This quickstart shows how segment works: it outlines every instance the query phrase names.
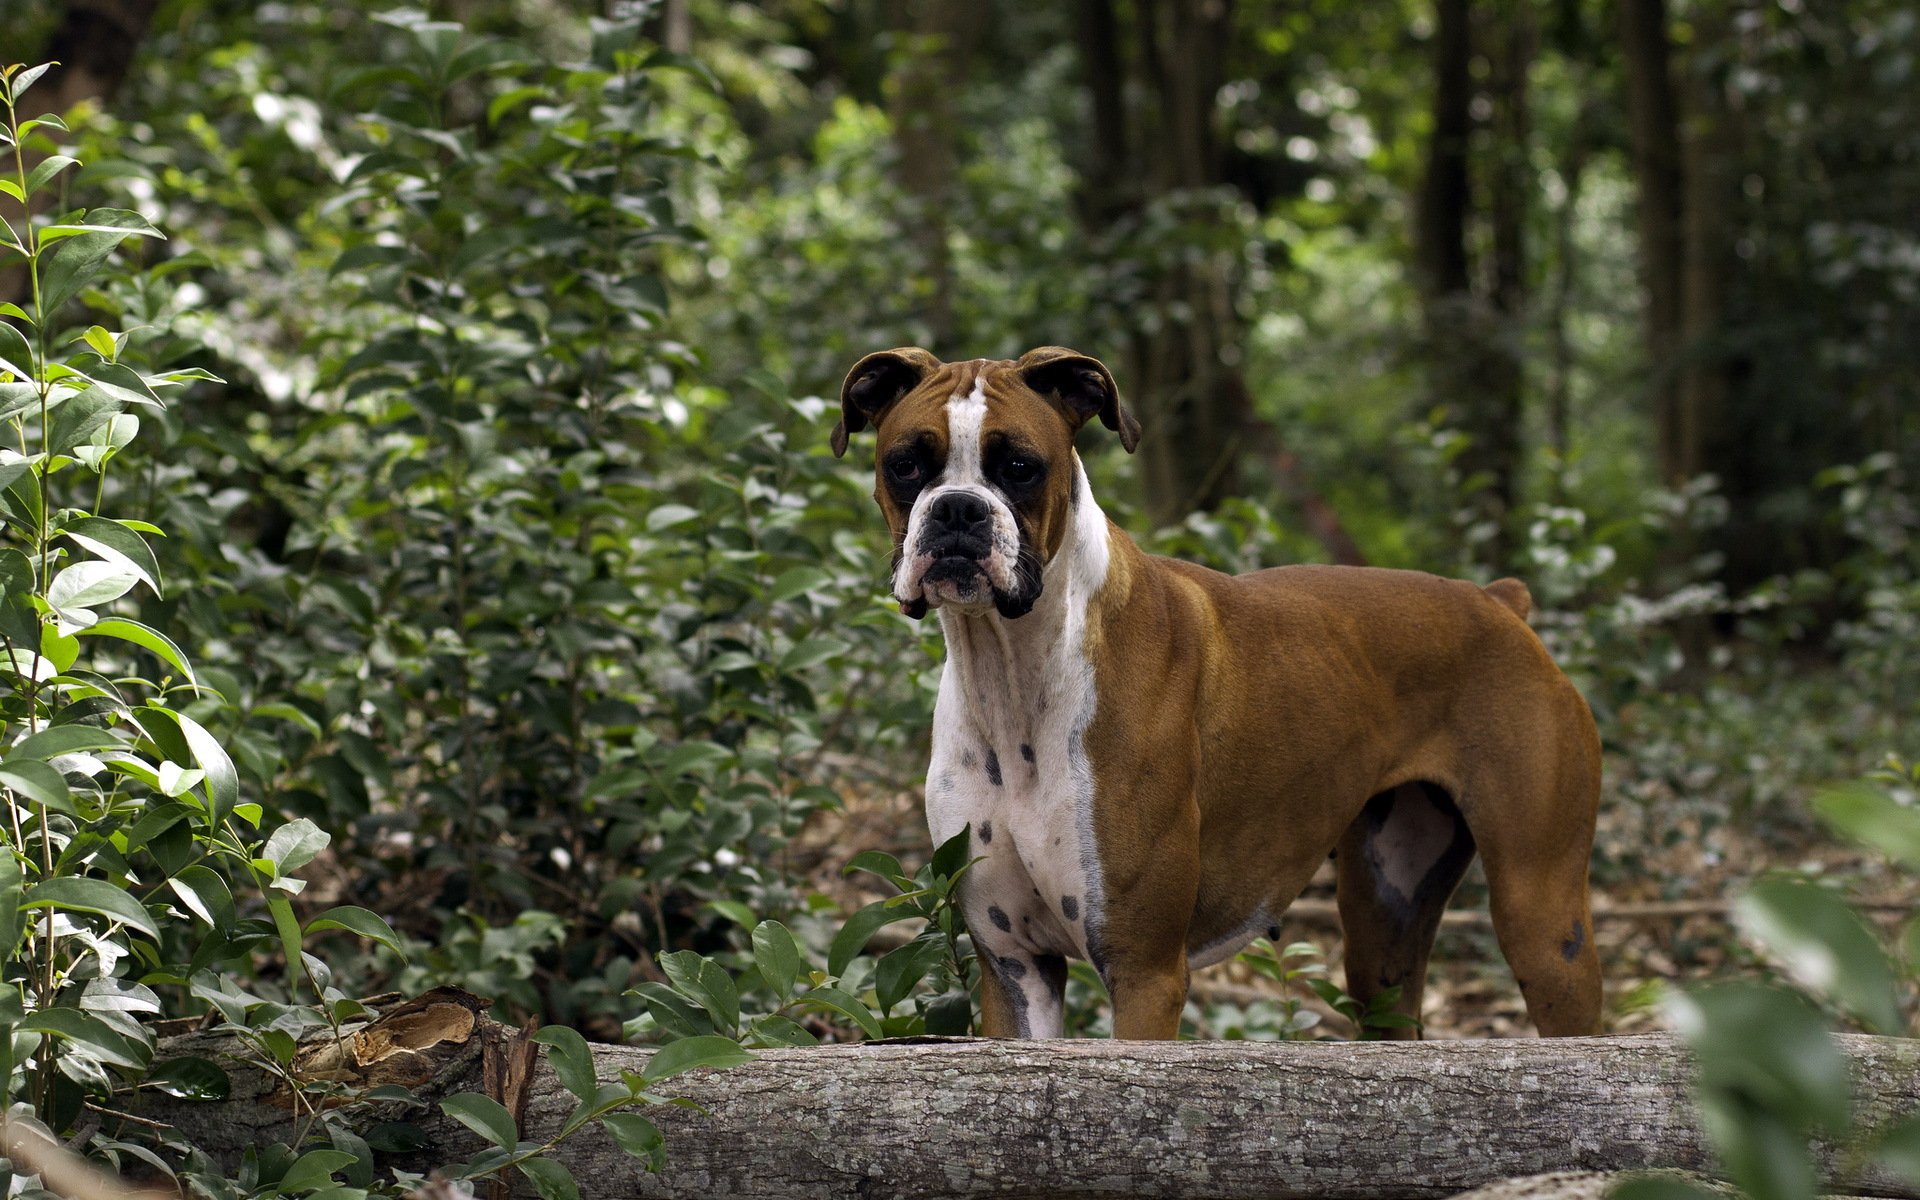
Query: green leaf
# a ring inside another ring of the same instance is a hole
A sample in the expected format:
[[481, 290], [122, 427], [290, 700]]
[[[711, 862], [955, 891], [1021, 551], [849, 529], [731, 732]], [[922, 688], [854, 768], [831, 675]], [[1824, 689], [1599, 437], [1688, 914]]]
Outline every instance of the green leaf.
[[1656, 1175], [1642, 1175], [1626, 1180], [1606, 1192], [1607, 1200], [1726, 1200], [1722, 1194], [1696, 1185], [1678, 1176]]
[[1779, 988], [1747, 983], [1724, 983], [1669, 994], [1664, 1004], [1669, 1018], [1693, 1048], [1701, 1066], [1702, 1093], [1721, 1093], [1748, 1098], [1760, 1109], [1781, 1114], [1802, 1129], [1844, 1130], [1851, 1114], [1848, 1066], [1818, 1011], [1800, 995]]
[[933, 931], [885, 954], [876, 965], [874, 980], [877, 1002], [882, 1013], [887, 1013], [910, 993], [915, 986], [946, 958], [945, 936]]
[[570, 1171], [558, 1161], [544, 1157], [536, 1157], [523, 1160], [516, 1164], [518, 1170], [532, 1183], [543, 1200], [579, 1200], [579, 1189]]
[[189, 1056], [170, 1060], [156, 1065], [146, 1078], [143, 1085], [180, 1099], [196, 1101], [224, 1101], [230, 1096], [230, 1081], [223, 1069], [208, 1059]]
[[93, 608], [117, 599], [139, 581], [139, 574], [118, 564], [101, 561], [84, 561], [75, 563], [61, 571], [54, 579], [47, 593], [48, 605], [56, 610], [65, 611]]
[[298, 978], [302, 963], [302, 932], [288, 896], [281, 891], [270, 891], [267, 896], [267, 906], [285, 957], [287, 970], [291, 978]]
[[867, 850], [859, 853], [842, 868], [842, 875], [849, 875], [859, 870], [874, 874], [897, 886], [899, 880], [907, 876], [897, 856], [877, 850]]
[[526, 86], [507, 90], [496, 97], [488, 104], [487, 115], [488, 124], [497, 124], [502, 116], [513, 109], [547, 94], [544, 88]]
[[1920, 1183], [1920, 1114], [1911, 1114], [1882, 1131], [1875, 1139], [1869, 1151], [1872, 1157], [1888, 1169], [1910, 1182]]
[[205, 786], [211, 823], [217, 827], [233, 812], [238, 800], [238, 776], [231, 759], [216, 738], [185, 713], [156, 706], [145, 706], [135, 712], [147, 734], [169, 758], [178, 759], [182, 749], [206, 774]]
[[86, 344], [104, 360], [113, 361], [118, 355], [118, 343], [110, 331], [97, 324], [89, 327], [82, 336]]
[[601, 1123], [625, 1153], [648, 1164], [648, 1170], [657, 1170], [664, 1157], [664, 1143], [658, 1128], [649, 1120], [635, 1113], [615, 1112], [601, 1117]]
[[106, 561], [123, 570], [132, 572], [158, 596], [163, 596], [160, 568], [151, 548], [142, 536], [116, 521], [97, 517], [83, 517], [68, 521], [58, 532]]
[[0, 784], [29, 799], [63, 812], [71, 812], [71, 799], [65, 776], [45, 762], [29, 759], [0, 762]]
[[231, 933], [236, 914], [231, 892], [224, 878], [210, 868], [198, 863], [185, 868], [166, 881], [170, 889], [188, 909], [214, 929], [223, 934]]
[[330, 929], [346, 930], [405, 955], [404, 947], [398, 936], [386, 920], [366, 908], [348, 905], [328, 909], [307, 924], [306, 933]]
[[836, 987], [824, 986], [813, 988], [796, 1000], [796, 1004], [803, 1007], [822, 1008], [839, 1013], [851, 1019], [859, 1026], [866, 1037], [876, 1039], [884, 1035], [879, 1021], [868, 1006], [852, 995]]
[[630, 994], [640, 997], [658, 1026], [673, 1037], [690, 1037], [713, 1034], [713, 1024], [708, 1015], [664, 984], [648, 980], [630, 990]]
[[152, 652], [180, 672], [190, 683], [195, 681], [192, 669], [184, 654], [176, 644], [164, 634], [137, 621], [119, 617], [106, 617], [77, 632], [77, 636], [108, 637], [134, 644]]
[[954, 879], [962, 874], [969, 863], [972, 839], [970, 823], [941, 844], [935, 851], [929, 863], [931, 873], [938, 878]]
[[706, 907], [712, 910], [728, 920], [744, 928], [751, 928], [754, 923], [754, 915], [752, 909], [742, 902], [728, 899], [716, 899], [708, 901]]
[[506, 1108], [497, 1101], [483, 1094], [467, 1092], [448, 1096], [440, 1102], [441, 1109], [449, 1116], [460, 1122], [496, 1146], [510, 1150], [517, 1144], [517, 1132], [513, 1118]]
[[30, 1011], [15, 1027], [17, 1032], [40, 1033], [59, 1037], [104, 1063], [139, 1070], [146, 1066], [152, 1051], [145, 1043], [129, 1038], [103, 1019], [77, 1009], [64, 1007]]
[[94, 726], [73, 724], [54, 726], [27, 737], [7, 751], [6, 760], [10, 764], [25, 760], [46, 760], [60, 755], [94, 750], [123, 748], [125, 743], [110, 731]]
[[40, 644], [43, 623], [30, 598], [36, 586], [32, 563], [18, 549], [0, 549], [0, 636], [22, 649], [30, 650]]
[[19, 408], [37, 407], [39, 400], [39, 389], [33, 382], [36, 377], [34, 366], [37, 360], [31, 344], [22, 330], [8, 322], [0, 321], [0, 370], [13, 374], [17, 380], [16, 386], [24, 390], [14, 394], [26, 402]]
[[78, 160], [66, 155], [54, 154], [48, 156], [32, 169], [28, 176], [25, 191], [30, 195], [40, 190], [57, 174], [68, 167], [78, 165]]
[[317, 1149], [302, 1154], [289, 1168], [274, 1189], [282, 1193], [296, 1193], [316, 1190], [332, 1182], [331, 1176], [355, 1162], [356, 1156], [343, 1150]]
[[55, 64], [51, 63], [44, 63], [20, 71], [9, 80], [10, 98], [17, 103], [22, 95]]
[[568, 1026], [550, 1025], [538, 1031], [532, 1040], [548, 1047], [548, 1063], [564, 1087], [580, 1100], [589, 1100], [596, 1094], [599, 1085], [590, 1048], [581, 1034]]
[[109, 917], [157, 938], [159, 930], [145, 907], [124, 889], [102, 879], [73, 876], [46, 878], [29, 889], [20, 907], [27, 909], [49, 907], [67, 911], [87, 912]]
[[819, 567], [797, 567], [782, 573], [775, 581], [768, 594], [769, 601], [775, 603], [790, 600], [809, 591], [824, 587], [832, 582], [832, 575]]
[[1920, 808], [1902, 806], [1882, 788], [1864, 780], [1828, 788], [1816, 795], [1813, 806], [1818, 816], [1834, 830], [1912, 868], [1920, 868]]
[[648, 1060], [642, 1072], [643, 1077], [650, 1086], [685, 1071], [700, 1068], [722, 1068], [753, 1060], [755, 1056], [730, 1038], [712, 1035], [682, 1039], [664, 1046]]
[[673, 504], [665, 504], [656, 507], [649, 512], [645, 521], [646, 531], [657, 533], [698, 518], [701, 514], [696, 510], [685, 505]]
[[766, 1045], [784, 1047], [809, 1047], [819, 1045], [821, 1041], [808, 1030], [788, 1018], [776, 1015], [769, 1015], [755, 1019], [751, 1024], [751, 1031], [754, 1037]]
[[1898, 1033], [1903, 1027], [1894, 968], [1879, 940], [1867, 923], [1832, 892], [1809, 882], [1787, 878], [1769, 878], [1755, 884], [1735, 902], [1736, 921], [1744, 931], [1767, 947], [1794, 978], [1808, 987], [1825, 994], [1879, 1032]]
[[779, 669], [786, 673], [796, 672], [823, 662], [840, 655], [849, 649], [849, 644], [842, 639], [824, 636], [814, 636], [796, 643], [780, 660]]
[[25, 923], [22, 917], [23, 875], [18, 860], [10, 847], [0, 845], [0, 961], [12, 961], [19, 947], [25, 931]]
[[93, 280], [107, 259], [123, 241], [132, 236], [160, 237], [161, 233], [137, 213], [114, 209], [97, 209], [87, 212], [81, 225], [48, 226], [40, 232], [43, 242], [67, 235], [68, 230], [78, 230], [42, 259], [40, 271], [41, 311], [49, 317]]
[[889, 924], [919, 916], [911, 907], [904, 905], [890, 906], [883, 900], [868, 904], [848, 918], [829, 946], [828, 974], [836, 978], [843, 975], [848, 964], [857, 957], [878, 930]]
[[727, 971], [712, 960], [691, 951], [677, 951], [657, 957], [660, 965], [676, 989], [703, 1007], [721, 1032], [731, 1033], [737, 1028], [739, 1016], [738, 991]]
[[283, 825], [274, 831], [261, 851], [261, 857], [273, 862], [280, 875], [288, 874], [305, 865], [327, 847], [331, 840], [330, 835], [306, 818], [299, 818]]
[[84, 391], [65, 400], [54, 410], [47, 438], [47, 449], [54, 454], [63, 454], [88, 441], [113, 418], [123, 411], [126, 402], [101, 387], [90, 387]]
[[290, 721], [298, 726], [311, 737], [317, 740], [325, 736], [322, 727], [307, 713], [294, 704], [277, 702], [258, 705], [248, 712], [248, 718], [269, 718]]
[[755, 964], [762, 978], [773, 991], [777, 999], [784, 1000], [791, 992], [805, 965], [792, 933], [780, 922], [767, 920], [754, 927], [751, 934]]

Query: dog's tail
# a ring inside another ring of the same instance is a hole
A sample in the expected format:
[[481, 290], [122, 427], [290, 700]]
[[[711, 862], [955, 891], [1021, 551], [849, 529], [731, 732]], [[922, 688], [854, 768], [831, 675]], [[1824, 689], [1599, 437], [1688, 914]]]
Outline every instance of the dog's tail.
[[1530, 592], [1524, 582], [1517, 578], [1507, 577], [1496, 580], [1484, 587], [1485, 592], [1507, 607], [1523, 620], [1527, 619], [1531, 609], [1531, 601]]

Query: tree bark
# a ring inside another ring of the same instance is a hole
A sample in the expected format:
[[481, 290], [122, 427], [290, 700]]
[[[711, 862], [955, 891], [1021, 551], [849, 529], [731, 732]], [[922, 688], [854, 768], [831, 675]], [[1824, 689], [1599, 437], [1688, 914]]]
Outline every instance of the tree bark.
[[[59, 22], [35, 62], [57, 62], [22, 98], [19, 115], [24, 119], [51, 113], [63, 115], [85, 100], [109, 100], [127, 77], [140, 44], [144, 41], [159, 0], [69, 0]], [[30, 280], [24, 266], [10, 265], [0, 269], [0, 301], [12, 301], [28, 309]], [[33, 206], [36, 213], [45, 212], [57, 193], [52, 190], [36, 195]], [[38, 161], [39, 155], [28, 154], [29, 168]]]
[[[1502, 0], [1474, 6], [1469, 0], [1439, 0], [1433, 49], [1434, 89], [1426, 169], [1417, 198], [1415, 271], [1422, 292], [1430, 391], [1468, 441], [1457, 464], [1468, 502], [1487, 536], [1474, 547], [1479, 558], [1499, 570], [1510, 553], [1509, 529], [1521, 467], [1525, 371], [1524, 334], [1528, 297], [1526, 224], [1534, 180], [1531, 166], [1528, 82], [1536, 35], [1530, 0]], [[1476, 44], [1488, 70], [1481, 96], [1487, 112], [1487, 146], [1479, 155], [1485, 213], [1476, 212], [1472, 142]], [[1483, 214], [1488, 244], [1477, 271], [1469, 234]]]
[[[1082, 214], [1096, 241], [1133, 251], [1145, 277], [1131, 311], [1122, 378], [1144, 429], [1138, 474], [1148, 515], [1158, 524], [1171, 524], [1238, 491], [1239, 466], [1251, 447], [1254, 422], [1250, 395], [1239, 367], [1243, 322], [1236, 308], [1233, 256], [1204, 243], [1221, 222], [1225, 171], [1217, 133], [1217, 100], [1232, 43], [1232, 0], [1179, 0], [1119, 7], [1110, 0], [1079, 0], [1076, 9], [1082, 81], [1087, 91], [1090, 151], [1083, 169]], [[1129, 244], [1153, 210], [1155, 224], [1179, 226], [1143, 254]], [[1130, 12], [1129, 39], [1122, 36], [1120, 13]], [[1130, 112], [1129, 94], [1146, 98]]]
[[[1444, 1196], [1503, 1179], [1547, 1171], [1667, 1168], [1714, 1172], [1690, 1093], [1692, 1069], [1684, 1047], [1668, 1036], [1428, 1043], [1130, 1043], [1096, 1040], [1013, 1042], [955, 1039], [767, 1051], [740, 1068], [680, 1076], [662, 1088], [700, 1107], [647, 1109], [666, 1137], [665, 1170], [649, 1176], [594, 1129], [559, 1144], [551, 1156], [571, 1168], [589, 1200], [612, 1196], [757, 1197], [1207, 1196], [1361, 1200]], [[460, 1018], [459, 1005], [415, 1002], [404, 1037], [365, 1037], [321, 1064], [310, 1048], [297, 1063], [366, 1081], [412, 1082], [426, 1099], [461, 1090], [488, 1090], [521, 1114], [521, 1136], [544, 1140], [574, 1103], [543, 1064], [522, 1076], [514, 1038], [499, 1026]], [[226, 1162], [252, 1147], [287, 1138], [296, 1122], [283, 1088], [251, 1068], [235, 1067], [232, 1099], [212, 1104], [155, 1098], [140, 1110]], [[1862, 1128], [1920, 1108], [1920, 1041], [1852, 1036], [1838, 1039], [1856, 1074], [1857, 1118]], [[473, 1136], [436, 1115], [422, 1120], [438, 1162], [478, 1151]], [[1920, 1191], [1877, 1169], [1833, 1182], [1869, 1194], [1914, 1198]], [[646, 1051], [605, 1045], [592, 1050], [602, 1080], [643, 1065]], [[216, 1055], [231, 1042], [199, 1034], [166, 1042], [162, 1054]], [[363, 1126], [396, 1117], [369, 1107], [339, 1111]], [[373, 1045], [385, 1055], [368, 1067], [350, 1067]], [[1836, 1156], [1822, 1150], [1822, 1170], [1833, 1171]]]
[[1644, 311], [1643, 324], [1661, 483], [1677, 486], [1699, 471], [1697, 448], [1689, 437], [1680, 404], [1677, 354], [1683, 319], [1684, 281], [1683, 181], [1679, 107], [1672, 74], [1666, 0], [1621, 0], [1617, 10], [1625, 79], [1633, 169], [1638, 193], [1637, 218]]
[[910, 235], [921, 260], [917, 307], [927, 326], [931, 344], [951, 357], [956, 351], [949, 345], [955, 333], [954, 288], [947, 213], [959, 171], [958, 131], [952, 100], [966, 80], [969, 62], [989, 9], [973, 0], [922, 0], [911, 8], [905, 31], [912, 40], [909, 51], [891, 83], [889, 102], [897, 160], [895, 176], [913, 207]]

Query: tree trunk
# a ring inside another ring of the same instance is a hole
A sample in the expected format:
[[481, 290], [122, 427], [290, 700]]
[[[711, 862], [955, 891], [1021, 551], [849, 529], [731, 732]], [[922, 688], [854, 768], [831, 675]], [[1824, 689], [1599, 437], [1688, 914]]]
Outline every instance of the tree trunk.
[[[1131, 44], [1125, 45], [1114, 0], [1077, 0], [1076, 18], [1082, 81], [1087, 91], [1091, 132], [1081, 191], [1082, 216], [1097, 241], [1126, 243], [1151, 208], [1201, 232], [1220, 221], [1214, 192], [1224, 181], [1215, 128], [1217, 98], [1231, 41], [1232, 7], [1229, 0], [1182, 0], [1132, 5]], [[1144, 428], [1138, 474], [1149, 518], [1160, 524], [1176, 522], [1195, 509], [1209, 508], [1236, 490], [1238, 465], [1247, 450], [1252, 404], [1237, 366], [1242, 331], [1235, 305], [1232, 267], [1217, 250], [1192, 245], [1193, 234], [1181, 233], [1141, 258], [1146, 278], [1129, 314], [1133, 319], [1120, 376]], [[1126, 107], [1129, 91], [1147, 98], [1135, 113]]]
[[[1682, 168], [1682, 231], [1680, 348], [1676, 406], [1680, 458], [1694, 474], [1715, 469], [1718, 432], [1730, 387], [1724, 327], [1728, 275], [1733, 261], [1735, 172], [1738, 139], [1733, 113], [1718, 82], [1695, 71], [1683, 71], [1682, 92], [1687, 102], [1680, 148]], [[1707, 11], [1695, 15], [1695, 37], [1707, 45], [1723, 44], [1729, 36], [1723, 22]], [[1742, 445], [1735, 453], [1745, 456], [1749, 448]]]
[[[19, 115], [24, 119], [51, 113], [64, 114], [83, 101], [109, 100], [125, 80], [158, 6], [158, 0], [68, 0], [60, 21], [35, 62], [58, 62], [22, 99]], [[28, 309], [30, 281], [24, 266], [10, 265], [0, 269], [0, 301], [11, 301]], [[45, 212], [57, 193], [57, 188], [35, 196], [34, 212]], [[31, 167], [38, 157], [30, 155], [27, 163]]]
[[1698, 447], [1691, 441], [1680, 403], [1677, 368], [1684, 307], [1683, 175], [1680, 141], [1680, 115], [1672, 73], [1665, 0], [1620, 0], [1618, 11], [1633, 164], [1638, 193], [1637, 216], [1644, 311], [1643, 323], [1661, 483], [1676, 487], [1699, 471]]
[[954, 288], [947, 214], [958, 172], [958, 131], [952, 100], [966, 79], [969, 62], [988, 9], [974, 0], [921, 0], [910, 8], [905, 31], [911, 39], [909, 51], [891, 83], [889, 107], [897, 156], [896, 176], [911, 205], [909, 234], [919, 256], [921, 269], [915, 282], [917, 308], [927, 327], [930, 345], [950, 357], [959, 352], [950, 345], [955, 333]]
[[1466, 471], [1487, 481], [1477, 498], [1484, 519], [1492, 526], [1481, 560], [1500, 571], [1510, 564], [1512, 527], [1522, 469], [1530, 269], [1527, 236], [1530, 201], [1539, 184], [1533, 170], [1529, 78], [1536, 48], [1535, 0], [1503, 0], [1485, 7], [1480, 32], [1489, 66], [1486, 94], [1490, 102], [1488, 196], [1490, 236], [1483, 371], [1479, 385], [1461, 397], [1465, 429], [1472, 440], [1465, 455]]
[[[582, 1182], [585, 1197], [955, 1197], [1018, 1196], [1289, 1197], [1349, 1200], [1445, 1196], [1498, 1180], [1550, 1170], [1714, 1169], [1690, 1093], [1693, 1070], [1684, 1048], [1667, 1035], [1614, 1038], [1427, 1043], [1131, 1043], [1097, 1040], [1026, 1042], [944, 1039], [759, 1052], [755, 1063], [678, 1077], [662, 1088], [700, 1107], [647, 1109], [666, 1137], [665, 1171], [647, 1176], [595, 1129], [561, 1143], [551, 1154]], [[543, 1064], [526, 1071], [528, 1043], [459, 1004], [429, 997], [411, 1003], [405, 1026], [352, 1034], [344, 1055], [310, 1043], [295, 1072], [413, 1085], [424, 1098], [484, 1089], [519, 1114], [522, 1138], [549, 1137], [574, 1103]], [[153, 1097], [140, 1109], [223, 1161], [289, 1136], [296, 1122], [282, 1084], [234, 1062], [232, 1099], [212, 1104]], [[1864, 1128], [1920, 1107], [1920, 1041], [1852, 1036], [1838, 1039], [1856, 1074], [1856, 1119]], [[474, 1137], [431, 1110], [419, 1120], [435, 1144], [410, 1170], [478, 1151]], [[1912, 1199], [1920, 1190], [1876, 1168], [1834, 1186]], [[644, 1064], [646, 1051], [603, 1045], [592, 1050], [603, 1081]], [[234, 1044], [210, 1034], [166, 1042], [161, 1054], [219, 1057]], [[363, 1127], [399, 1116], [369, 1107], [337, 1111]], [[1835, 1155], [1821, 1151], [1822, 1170], [1835, 1170]]]

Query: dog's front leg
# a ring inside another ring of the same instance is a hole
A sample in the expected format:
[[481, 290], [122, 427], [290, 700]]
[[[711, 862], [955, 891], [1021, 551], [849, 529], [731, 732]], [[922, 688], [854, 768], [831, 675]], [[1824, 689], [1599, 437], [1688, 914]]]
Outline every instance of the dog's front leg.
[[1062, 1036], [1064, 995], [1067, 969], [1064, 957], [1013, 950], [997, 954], [976, 940], [981, 973], [981, 1035], [996, 1038], [1053, 1038]]
[[1198, 814], [1193, 804], [1140, 801], [1108, 810], [1134, 814], [1170, 814], [1171, 820], [1154, 821], [1138, 817], [1131, 830], [1115, 823], [1106, 830], [1100, 846], [1105, 878], [1104, 910], [1089, 917], [1089, 946], [1113, 1003], [1113, 1036], [1118, 1039], [1167, 1040], [1177, 1039], [1188, 988], [1187, 936], [1199, 883]]

